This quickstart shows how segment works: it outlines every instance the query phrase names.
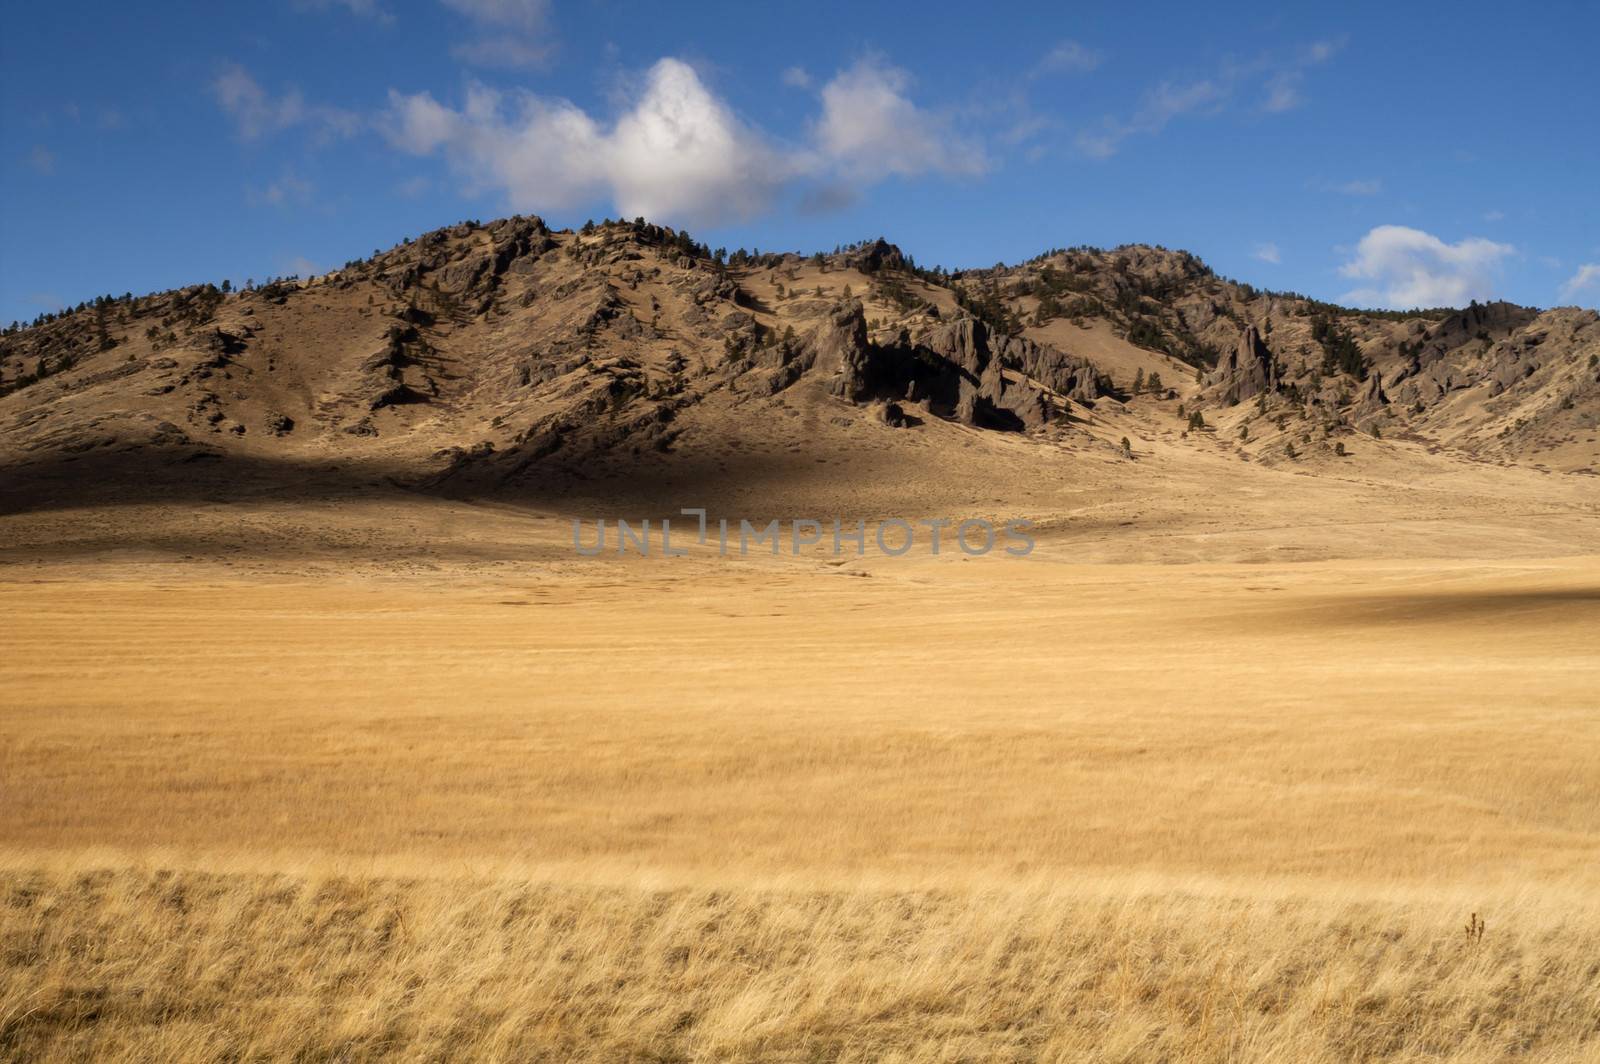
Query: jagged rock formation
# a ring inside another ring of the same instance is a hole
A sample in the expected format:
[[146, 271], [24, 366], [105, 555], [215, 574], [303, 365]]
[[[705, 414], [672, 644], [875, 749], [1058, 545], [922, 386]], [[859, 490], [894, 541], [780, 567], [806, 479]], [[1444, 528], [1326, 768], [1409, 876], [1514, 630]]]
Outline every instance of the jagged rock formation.
[[1380, 375], [1375, 371], [1369, 373], [1354, 406], [1355, 416], [1359, 418], [1369, 418], [1384, 411], [1388, 404], [1388, 399], [1382, 385]]
[[1263, 342], [1255, 324], [1244, 327], [1237, 344], [1219, 363], [1208, 379], [1208, 384], [1222, 402], [1231, 405], [1277, 389], [1278, 383], [1276, 363], [1271, 353]]
[[[890, 344], [868, 342], [860, 303], [841, 309], [823, 347], [826, 351], [840, 350], [834, 394], [856, 401], [890, 399], [919, 404], [934, 416], [950, 418], [974, 427], [1033, 430], [1047, 424], [1067, 399], [1089, 404], [1099, 395], [1092, 364], [1021, 337], [996, 336], [984, 322], [966, 316], [947, 322], [928, 315], [914, 328], [904, 328]], [[818, 359], [819, 366], [833, 365], [833, 361]]]

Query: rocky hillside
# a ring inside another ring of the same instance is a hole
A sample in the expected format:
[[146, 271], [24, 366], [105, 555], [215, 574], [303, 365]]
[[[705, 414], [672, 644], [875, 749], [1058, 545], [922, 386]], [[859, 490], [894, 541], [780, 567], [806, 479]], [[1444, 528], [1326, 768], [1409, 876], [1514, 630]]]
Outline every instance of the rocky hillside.
[[[1191, 255], [1146, 246], [1109, 250], [1081, 249], [1053, 252], [1020, 267], [971, 272], [952, 279], [975, 311], [1004, 328], [1075, 350], [1106, 329], [1131, 345], [1166, 356], [1199, 390], [1188, 408], [1199, 412], [1251, 403], [1264, 419], [1256, 441], [1351, 429], [1365, 434], [1402, 433], [1479, 456], [1573, 470], [1600, 465], [1600, 315], [1572, 307], [1541, 311], [1501, 302], [1442, 311], [1380, 312], [1350, 310], [1291, 294], [1265, 292], [1218, 277]], [[1123, 393], [1146, 388], [1154, 368], [1147, 359], [1114, 382]]]
[[1018, 267], [953, 274], [922, 269], [882, 240], [813, 256], [712, 253], [684, 234], [636, 221], [556, 232], [534, 217], [442, 229], [317, 278], [279, 280], [238, 291], [206, 285], [141, 297], [107, 298], [0, 336], [0, 461], [18, 478], [75, 464], [79, 478], [139, 461], [168, 469], [219, 461], [289, 463], [309, 476], [328, 464], [359, 462], [400, 483], [485, 492], [531, 480], [571, 477], [642, 455], [726, 454], [776, 420], [792, 426], [786, 449], [802, 452], [809, 432], [858, 433], [861, 447], [878, 446], [876, 433], [940, 423], [1046, 442], [1074, 438], [1112, 450], [1146, 418], [1177, 419], [1198, 448], [1224, 423], [1237, 448], [1276, 460], [1334, 449], [1341, 434], [1392, 434], [1495, 459], [1590, 471], [1600, 466], [1600, 321], [1593, 312], [1492, 305], [1414, 315], [1360, 313], [1222, 280], [1191, 255], [1144, 247], [1055, 252]]

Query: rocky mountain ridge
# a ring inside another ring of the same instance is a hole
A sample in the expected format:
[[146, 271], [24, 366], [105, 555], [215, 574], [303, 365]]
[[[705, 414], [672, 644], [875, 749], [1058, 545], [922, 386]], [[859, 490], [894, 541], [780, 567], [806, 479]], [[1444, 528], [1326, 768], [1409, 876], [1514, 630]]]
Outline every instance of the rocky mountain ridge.
[[1350, 433], [1395, 434], [1504, 461], [1545, 462], [1558, 471], [1600, 467], [1600, 317], [1570, 307], [1543, 312], [1501, 303], [1413, 315], [1351, 311], [1220, 279], [1190, 254], [1146, 247], [1055, 252], [1020, 266], [954, 273], [924, 269], [882, 239], [814, 256], [712, 252], [682, 233], [638, 220], [556, 232], [534, 217], [444, 228], [315, 278], [279, 280], [238, 291], [210, 284], [142, 297], [107, 298], [0, 336], [0, 460], [18, 476], [88, 456], [132, 454], [169, 464], [233, 458], [380, 462], [406, 482], [483, 490], [647, 453], [673, 455], [771, 419], [914, 430], [930, 420], [1046, 441], [1072, 434], [1127, 451], [1148, 418], [1178, 418], [1200, 438], [1223, 421], [1241, 449], [1280, 461]]

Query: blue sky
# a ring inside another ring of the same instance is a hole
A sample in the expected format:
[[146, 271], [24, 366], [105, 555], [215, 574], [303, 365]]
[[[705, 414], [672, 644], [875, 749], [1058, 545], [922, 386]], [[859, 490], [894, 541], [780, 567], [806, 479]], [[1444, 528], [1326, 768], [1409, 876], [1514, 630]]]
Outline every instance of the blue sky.
[[1266, 287], [1373, 305], [1440, 304], [1497, 296], [1539, 306], [1600, 303], [1600, 82], [1593, 65], [1600, 13], [1597, 3], [1292, 5], [953, 5], [560, 3], [556, 0], [260, 0], [254, 4], [23, 4], [9, 11], [0, 53], [0, 320], [22, 319], [97, 295], [325, 269], [458, 219], [536, 212], [558, 227], [619, 213], [686, 227], [713, 246], [814, 250], [882, 233], [926, 263], [962, 268], [1021, 260], [1051, 246], [1152, 242], [1195, 251], [1223, 274]]

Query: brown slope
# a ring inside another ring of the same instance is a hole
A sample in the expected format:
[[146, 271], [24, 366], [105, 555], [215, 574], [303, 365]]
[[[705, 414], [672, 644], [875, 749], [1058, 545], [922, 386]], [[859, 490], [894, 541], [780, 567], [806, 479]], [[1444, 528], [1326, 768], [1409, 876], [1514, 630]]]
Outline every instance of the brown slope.
[[[1537, 312], [1502, 304], [1415, 316], [1357, 313], [1222, 280], [1191, 256], [1152, 248], [1059, 252], [1019, 267], [952, 276], [920, 270], [882, 240], [821, 256], [769, 255], [718, 262], [682, 234], [646, 224], [612, 223], [584, 232], [554, 232], [532, 217], [440, 230], [335, 272], [224, 295], [207, 286], [105, 302], [0, 338], [0, 456], [17, 484], [39, 474], [80, 494], [194, 479], [197, 461], [236, 475], [334, 484], [395, 483], [434, 490], [564, 497], [587, 481], [710, 482], [736, 469], [753, 481], [796, 476], [836, 450], [880, 453], [884, 470], [938, 456], [951, 479], [981, 478], [971, 450], [1011, 452], [999, 439], [938, 431], [939, 424], [1020, 432], [1027, 461], [1049, 462], [1062, 446], [1118, 452], [1201, 412], [1209, 430], [1181, 440], [1174, 460], [1225, 430], [1228, 449], [1269, 462], [1298, 461], [1374, 431], [1505, 461], [1534, 459], [1564, 471], [1597, 465], [1594, 428], [1600, 403], [1596, 315], [1573, 310]], [[1162, 375], [1163, 394], [1131, 396], [1130, 372]]]

